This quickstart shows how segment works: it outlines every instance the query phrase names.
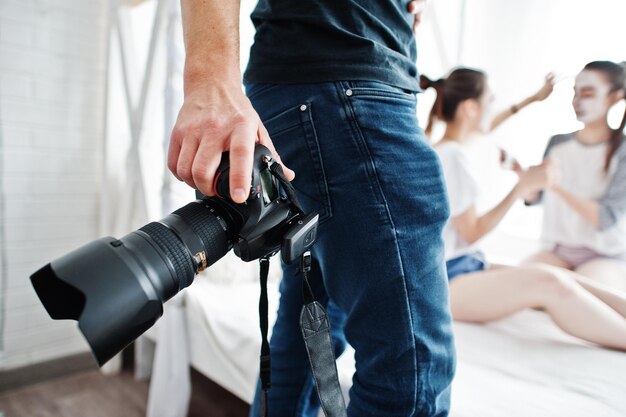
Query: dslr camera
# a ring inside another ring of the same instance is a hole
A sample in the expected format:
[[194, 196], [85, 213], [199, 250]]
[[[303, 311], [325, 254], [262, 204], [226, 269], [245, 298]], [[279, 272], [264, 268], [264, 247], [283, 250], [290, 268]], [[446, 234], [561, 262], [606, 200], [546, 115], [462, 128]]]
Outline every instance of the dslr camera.
[[291, 263], [312, 246], [316, 239], [318, 217], [316, 213], [306, 214], [299, 205], [293, 187], [284, 177], [281, 166], [271, 156], [271, 152], [264, 146], [256, 145], [249, 197], [244, 204], [235, 204], [229, 197], [229, 177], [228, 152], [224, 153], [215, 178], [216, 197], [197, 195], [198, 199], [175, 211], [158, 222], [152, 222], [121, 238], [105, 237], [91, 242], [45, 265], [30, 277], [35, 290], [52, 319], [75, 319], [100, 366], [106, 362], [153, 325], [163, 312], [163, 303], [192, 283], [196, 275], [220, 259], [231, 249], [245, 262], [274, 255], [279, 251], [284, 262]]

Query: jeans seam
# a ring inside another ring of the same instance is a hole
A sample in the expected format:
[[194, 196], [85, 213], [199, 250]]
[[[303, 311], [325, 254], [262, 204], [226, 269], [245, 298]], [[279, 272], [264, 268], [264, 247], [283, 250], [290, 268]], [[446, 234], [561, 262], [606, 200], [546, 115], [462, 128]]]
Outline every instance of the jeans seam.
[[374, 184], [383, 205], [392, 229], [399, 263], [401, 267], [405, 298], [411, 329], [412, 340], [415, 353], [413, 360], [413, 365], [416, 372], [415, 379], [415, 385], [416, 389], [413, 401], [413, 409], [409, 416], [414, 415], [418, 410], [418, 398], [424, 395], [420, 376], [422, 372], [417, 365], [419, 364], [417, 343], [413, 334], [414, 326], [414, 320], [410, 307], [409, 292], [407, 286], [407, 273], [402, 259], [398, 236], [394, 221], [382, 188], [371, 153], [358, 123], [357, 117], [349, 97], [343, 94], [343, 90], [342, 85], [338, 83], [337, 87], [340, 97], [344, 104], [348, 118], [356, 136], [357, 142], [361, 142], [359, 147], [368, 160], [370, 167], [368, 171], [369, 180]]
[[365, 143], [362, 133], [357, 121], [356, 114], [348, 96], [345, 93], [346, 90], [341, 83], [336, 83], [337, 91], [345, 109], [348, 122], [352, 129], [357, 147], [364, 158], [368, 160], [366, 170], [369, 182], [373, 185], [378, 202], [385, 206], [386, 211], [388, 211], [386, 200], [384, 198], [376, 173], [376, 169], [372, 159], [371, 154]]
[[383, 83], [377, 83], [385, 86], [386, 88], [371, 86], [359, 86], [358, 82], [350, 81], [346, 84], [352, 91], [352, 96], [357, 96], [377, 98], [381, 97], [407, 100], [413, 102], [417, 100], [415, 93], [410, 93], [398, 87], [396, 87]]
[[252, 92], [248, 95], [246, 92], [246, 96], [250, 99], [254, 98], [255, 97], [259, 94], [278, 86], [278, 84], [268, 83], [254, 83], [249, 85], [252, 87], [257, 86], [259, 86], [257, 90]]
[[402, 93], [395, 93], [390, 91], [370, 89], [360, 88], [351, 88], [353, 97], [361, 97], [368, 98], [366, 97], [375, 98], [385, 98], [402, 100], [411, 102], [415, 102], [417, 100], [415, 98], [407, 94], [403, 95]]
[[313, 143], [310, 143], [315, 146], [315, 150], [319, 159], [319, 169], [322, 180], [317, 186], [322, 186], [323, 190], [320, 190], [321, 197], [323, 201], [320, 202], [326, 210], [326, 215], [320, 218], [320, 225], [332, 218], [332, 204], [330, 198], [330, 193], [328, 187], [328, 183], [318, 136], [314, 123], [312, 110], [313, 102], [309, 100], [306, 111], [308, 116], [308, 122], [312, 133], [310, 141], [307, 134], [305, 140]]
[[[315, 204], [319, 204], [320, 208], [319, 212], [320, 216], [319, 221], [319, 225], [323, 224], [331, 218], [333, 214], [328, 183], [318, 136], [316, 128], [314, 123], [312, 110], [313, 102], [309, 100], [301, 103], [297, 106], [290, 106], [286, 109], [265, 119], [263, 122], [268, 129], [270, 136], [274, 139], [279, 136], [292, 131], [296, 131], [300, 132], [306, 153], [310, 159], [312, 170], [319, 179], [315, 180], [312, 186], [316, 190], [311, 192], [306, 192], [296, 186], [296, 192], [314, 200]], [[262, 94], [274, 85], [270, 85], [270, 87], [254, 93], [256, 94]], [[284, 117], [289, 119], [288, 123], [281, 122]], [[291, 117], [293, 113], [297, 114], [296, 118]]]

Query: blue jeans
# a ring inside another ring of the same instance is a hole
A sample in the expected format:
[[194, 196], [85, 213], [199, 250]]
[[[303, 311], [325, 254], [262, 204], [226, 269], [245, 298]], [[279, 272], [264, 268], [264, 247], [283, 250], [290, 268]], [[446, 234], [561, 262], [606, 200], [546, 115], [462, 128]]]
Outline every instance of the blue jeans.
[[[297, 173], [293, 184], [306, 211], [316, 210], [320, 215], [318, 239], [312, 251], [314, 261], [310, 280], [318, 300], [328, 307], [336, 356], [340, 355], [348, 341], [356, 353], [356, 372], [350, 394], [348, 416], [369, 417], [447, 416], [449, 410], [450, 386], [455, 367], [455, 359], [443, 248], [442, 231], [450, 212], [439, 160], [425, 140], [416, 118], [416, 95], [384, 84], [371, 82], [330, 82], [317, 84], [283, 85], [249, 85], [246, 90], [285, 164]], [[319, 405], [299, 324], [302, 301], [301, 279], [294, 266], [285, 266], [278, 315], [271, 340], [272, 358], [272, 383], [268, 400], [270, 417], [316, 416]], [[259, 393], [259, 388], [250, 416], [259, 416]]]

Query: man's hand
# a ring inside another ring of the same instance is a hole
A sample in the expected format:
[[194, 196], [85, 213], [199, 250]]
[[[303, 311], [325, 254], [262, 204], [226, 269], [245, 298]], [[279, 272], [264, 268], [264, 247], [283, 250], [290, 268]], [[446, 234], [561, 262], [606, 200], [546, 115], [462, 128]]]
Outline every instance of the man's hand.
[[222, 151], [230, 151], [230, 192], [232, 200], [237, 203], [242, 203], [247, 199], [250, 190], [255, 143], [261, 143], [270, 149], [275, 159], [283, 166], [286, 177], [290, 180], [296, 175], [284, 166], [271, 141], [268, 133], [250, 102], [242, 91], [240, 83], [233, 81], [231, 85], [210, 83], [203, 83], [186, 87], [186, 96], [171, 136], [168, 158], [168, 168], [179, 179], [208, 196], [215, 195], [214, 184], [215, 173], [220, 163]]
[[[239, 66], [239, 2], [225, 2], [218, 0], [181, 0], [183, 27], [186, 54], [184, 76], [184, 91], [185, 99], [172, 132], [168, 156], [168, 168], [179, 179], [208, 196], [215, 196], [214, 179], [223, 152], [229, 151], [230, 165], [229, 186], [231, 199], [237, 203], [242, 203], [249, 197], [255, 143], [261, 143], [270, 149], [275, 160], [282, 163], [258, 115], [242, 90]], [[285, 168], [285, 175], [290, 181], [294, 176], [294, 172]]]
[[414, 15], [413, 32], [417, 31], [417, 28], [421, 22], [422, 14], [426, 7], [427, 0], [414, 0], [409, 3], [407, 10], [410, 13]]

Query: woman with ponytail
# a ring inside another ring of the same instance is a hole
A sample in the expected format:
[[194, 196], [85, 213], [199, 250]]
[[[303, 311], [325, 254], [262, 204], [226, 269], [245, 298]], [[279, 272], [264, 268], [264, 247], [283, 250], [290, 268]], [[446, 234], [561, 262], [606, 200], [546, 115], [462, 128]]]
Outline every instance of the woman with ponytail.
[[491, 101], [486, 75], [481, 71], [465, 68], [455, 69], [447, 78], [434, 82], [422, 77], [422, 88], [435, 88], [437, 95], [431, 121], [438, 119], [446, 123], [444, 138], [434, 147], [440, 156], [448, 190], [451, 217], [444, 231], [445, 252], [449, 283], [451, 310], [455, 320], [482, 323], [500, 319], [526, 308], [541, 308], [567, 333], [602, 346], [626, 351], [626, 294], [613, 290], [569, 269], [543, 264], [530, 264], [518, 267], [488, 265], [475, 243], [496, 227], [515, 201], [556, 184], [558, 173], [553, 162], [548, 160], [541, 165], [517, 170], [519, 181], [505, 198], [491, 210], [482, 215], [476, 214], [477, 180], [465, 153], [465, 144], [472, 134], [482, 131], [481, 126]]
[[[439, 79], [434, 81], [423, 75], [420, 76], [420, 87], [425, 90], [432, 87], [437, 93], [437, 98], [429, 115], [428, 122], [425, 132], [427, 136], [430, 136], [435, 119], [449, 121], [453, 115], [450, 114], [450, 102], [454, 102], [455, 98], [475, 96], [476, 92], [472, 90], [480, 87], [480, 81], [474, 78], [478, 76], [472, 73], [473, 70], [466, 68], [460, 68], [451, 74], [452, 78], [448, 77], [447, 84], [445, 79]], [[485, 112], [480, 129], [482, 133], [489, 133], [494, 130], [510, 117], [529, 105], [533, 103], [542, 101], [549, 97], [553, 91], [555, 81], [555, 77], [553, 73], [548, 73], [545, 78], [545, 82], [537, 92], [501, 111], [494, 118], [488, 118], [489, 114]], [[448, 109], [442, 109], [442, 100], [444, 93], [444, 85], [448, 94]], [[477, 80], [479, 84], [472, 82]]]
[[552, 137], [545, 153], [546, 157], [558, 163], [561, 173], [561, 179], [544, 193], [530, 199], [529, 204], [542, 199], [544, 208], [543, 240], [550, 245], [549, 249], [534, 256], [531, 260], [546, 263], [573, 270], [622, 290], [626, 290], [626, 148], [623, 144], [626, 113], [621, 117], [621, 122], [616, 129], [612, 129], [607, 122], [609, 110], [626, 96], [626, 65], [607, 61], [595, 61], [586, 65], [576, 78], [572, 104], [578, 120], [584, 124], [582, 130]]

